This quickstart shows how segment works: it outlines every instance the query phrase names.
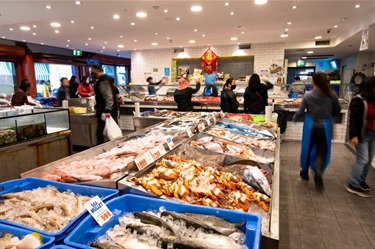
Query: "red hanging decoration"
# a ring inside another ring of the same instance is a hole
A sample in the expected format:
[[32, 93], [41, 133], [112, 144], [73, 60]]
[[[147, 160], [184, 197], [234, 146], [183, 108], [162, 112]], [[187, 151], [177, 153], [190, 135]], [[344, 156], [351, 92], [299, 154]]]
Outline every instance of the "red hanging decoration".
[[209, 47], [207, 51], [202, 55], [200, 59], [202, 63], [201, 64], [204, 70], [209, 73], [214, 73], [218, 72], [218, 64], [219, 66], [218, 60], [219, 58]]

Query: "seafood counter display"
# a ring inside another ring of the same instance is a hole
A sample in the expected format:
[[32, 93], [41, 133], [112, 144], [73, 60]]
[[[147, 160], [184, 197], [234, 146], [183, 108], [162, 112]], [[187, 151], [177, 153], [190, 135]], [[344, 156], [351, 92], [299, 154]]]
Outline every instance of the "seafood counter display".
[[35, 249], [39, 247], [43, 244], [43, 240], [41, 235], [38, 233], [34, 232], [25, 236], [25, 237], [21, 239], [18, 237], [14, 235], [9, 233], [3, 232], [2, 236], [0, 239], [0, 248], [11, 249]]
[[[174, 96], [172, 95], [154, 95], [150, 96], [146, 96], [144, 100], [144, 101], [149, 102], [174, 102]], [[192, 102], [199, 103], [220, 103], [220, 97], [202, 96], [193, 96], [192, 98]]]

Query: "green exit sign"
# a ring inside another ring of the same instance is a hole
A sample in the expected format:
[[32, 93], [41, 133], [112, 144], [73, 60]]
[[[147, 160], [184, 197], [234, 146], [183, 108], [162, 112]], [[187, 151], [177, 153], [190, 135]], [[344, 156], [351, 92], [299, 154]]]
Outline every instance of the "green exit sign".
[[73, 50], [73, 55], [78, 56], [82, 56], [82, 51], [80, 50]]
[[300, 60], [297, 61], [297, 66], [302, 67], [304, 67], [306, 63], [304, 62], [306, 61]]

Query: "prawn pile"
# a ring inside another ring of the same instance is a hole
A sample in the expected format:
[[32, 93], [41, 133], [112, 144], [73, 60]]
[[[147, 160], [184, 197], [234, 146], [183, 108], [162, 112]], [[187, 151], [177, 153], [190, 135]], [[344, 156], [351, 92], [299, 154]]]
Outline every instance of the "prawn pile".
[[65, 226], [85, 210], [84, 205], [91, 197], [78, 195], [71, 192], [61, 192], [54, 187], [45, 187], [32, 190], [26, 190], [18, 192], [4, 194], [0, 196], [2, 199], [0, 203], [0, 219], [6, 220], [49, 232], [57, 232], [64, 228]]
[[145, 190], [149, 191], [158, 196], [172, 197], [189, 203], [214, 207], [224, 208], [234, 210], [248, 211], [250, 205], [255, 202], [262, 207], [264, 211], [268, 212], [271, 199], [266, 195], [256, 191], [249, 185], [242, 181], [242, 179], [230, 173], [221, 172], [209, 167], [203, 166], [195, 161], [187, 160], [182, 159], [174, 155], [170, 155], [164, 157], [149, 174], [139, 178], [134, 178], [135, 185], [141, 185]]

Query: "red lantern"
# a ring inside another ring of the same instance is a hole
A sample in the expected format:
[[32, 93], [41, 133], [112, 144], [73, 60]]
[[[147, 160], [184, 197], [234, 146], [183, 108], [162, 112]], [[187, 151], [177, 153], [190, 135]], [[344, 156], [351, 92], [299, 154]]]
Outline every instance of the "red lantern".
[[215, 74], [218, 70], [218, 60], [219, 58], [209, 47], [207, 51], [201, 56], [202, 66], [205, 71], [210, 72], [208, 73], [215, 72]]

